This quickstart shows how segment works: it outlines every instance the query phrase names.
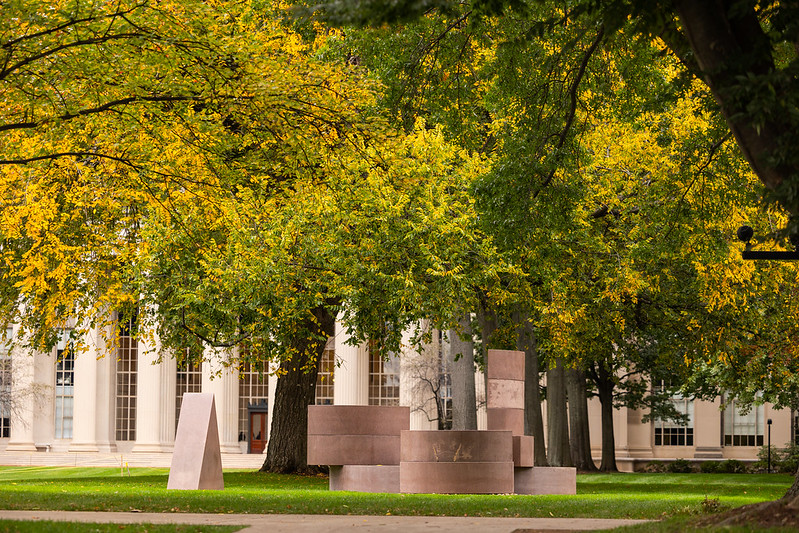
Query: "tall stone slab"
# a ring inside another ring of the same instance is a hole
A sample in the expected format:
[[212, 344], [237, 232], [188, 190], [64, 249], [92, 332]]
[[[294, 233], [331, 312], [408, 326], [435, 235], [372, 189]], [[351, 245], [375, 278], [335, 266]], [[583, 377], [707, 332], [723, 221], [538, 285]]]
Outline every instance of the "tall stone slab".
[[224, 486], [217, 420], [213, 393], [184, 393], [167, 488], [179, 490], [222, 490]]
[[524, 352], [508, 350], [488, 350], [487, 359], [487, 422], [489, 430], [511, 430], [516, 437], [524, 434]]

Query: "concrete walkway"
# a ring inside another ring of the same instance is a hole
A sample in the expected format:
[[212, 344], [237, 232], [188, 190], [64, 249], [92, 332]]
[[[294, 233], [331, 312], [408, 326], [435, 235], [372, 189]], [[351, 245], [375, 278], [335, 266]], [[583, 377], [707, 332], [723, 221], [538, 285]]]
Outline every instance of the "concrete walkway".
[[645, 522], [640, 520], [561, 518], [495, 518], [437, 517], [373, 516], [216, 514], [83, 512], [75, 511], [12, 511], [0, 510], [0, 519], [29, 520], [49, 520], [79, 522], [226, 525], [242, 526], [245, 533], [315, 533], [344, 532], [356, 530], [360, 533], [401, 531], [405, 533], [433, 532], [440, 533], [515, 533], [584, 531], [608, 529]]
[[[138, 467], [154, 467], [169, 468], [171, 464], [172, 453], [145, 453], [139, 452], [117, 453], [83, 452], [49, 452], [9, 451], [0, 451], [0, 465], [7, 466], [51, 466], [98, 467], [118, 467], [126, 465], [131, 468]], [[261, 467], [265, 459], [265, 454], [247, 454], [221, 453], [223, 469], [245, 469], [256, 470]]]

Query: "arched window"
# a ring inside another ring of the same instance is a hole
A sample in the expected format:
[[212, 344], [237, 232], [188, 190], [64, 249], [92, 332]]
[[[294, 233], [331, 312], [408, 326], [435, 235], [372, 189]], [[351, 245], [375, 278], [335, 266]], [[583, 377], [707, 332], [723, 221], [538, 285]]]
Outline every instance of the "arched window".
[[137, 384], [138, 344], [135, 337], [136, 325], [136, 314], [129, 319], [118, 323], [116, 383], [116, 402], [115, 417], [116, 441], [136, 441], [136, 406]]
[[10, 425], [11, 399], [12, 389], [12, 361], [9, 347], [13, 334], [13, 330], [9, 328], [5, 332], [5, 337], [0, 337], [0, 438], [9, 438], [11, 430]]
[[335, 364], [335, 341], [334, 337], [330, 337], [327, 342], [320, 361], [316, 387], [315, 392], [315, 403], [318, 405], [332, 405], [334, 396], [334, 385], [333, 387]]
[[69, 340], [71, 330], [63, 330], [56, 347], [55, 403], [55, 439], [71, 439], [73, 435], [74, 384], [74, 370], [75, 352]]
[[369, 350], [369, 405], [395, 406], [399, 405], [400, 385], [400, 358], [395, 354], [389, 354], [385, 360], [371, 344]]

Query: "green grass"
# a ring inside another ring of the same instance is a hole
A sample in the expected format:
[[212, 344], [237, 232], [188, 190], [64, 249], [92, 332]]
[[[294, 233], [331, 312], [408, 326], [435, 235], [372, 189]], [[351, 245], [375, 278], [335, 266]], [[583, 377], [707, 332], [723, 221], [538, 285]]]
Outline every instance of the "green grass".
[[326, 477], [285, 476], [248, 471], [225, 471], [225, 491], [166, 491], [168, 471], [164, 469], [131, 469], [131, 476], [121, 476], [117, 468], [0, 467], [0, 509], [112, 511], [230, 513], [269, 513], [484, 516], [632, 518], [658, 519], [670, 516], [689, 516], [701, 513], [704, 499], [718, 499], [720, 504], [731, 507], [775, 499], [783, 495], [793, 481], [790, 475], [708, 474], [595, 474], [578, 476], [578, 494], [574, 496], [370, 494], [328, 491]]
[[171, 524], [117, 524], [109, 523], [105, 524], [45, 521], [28, 521], [0, 520], [0, 533], [143, 533], [230, 533], [243, 529], [236, 526], [181, 525]]

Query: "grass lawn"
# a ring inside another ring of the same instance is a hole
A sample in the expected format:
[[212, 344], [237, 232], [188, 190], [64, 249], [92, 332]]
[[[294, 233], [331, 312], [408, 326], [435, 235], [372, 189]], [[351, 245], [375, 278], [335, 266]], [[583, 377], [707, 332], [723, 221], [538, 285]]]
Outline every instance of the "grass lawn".
[[121, 476], [118, 468], [25, 467], [0, 467], [0, 509], [171, 512], [230, 513], [271, 513], [405, 515], [634, 518], [656, 519], [702, 514], [707, 501], [729, 507], [775, 499], [783, 495], [793, 481], [791, 475], [709, 474], [596, 474], [578, 476], [578, 494], [574, 496], [470, 495], [416, 495], [328, 492], [326, 478], [277, 475], [248, 471], [225, 471], [225, 491], [166, 491], [168, 469], [132, 469], [130, 475]]

